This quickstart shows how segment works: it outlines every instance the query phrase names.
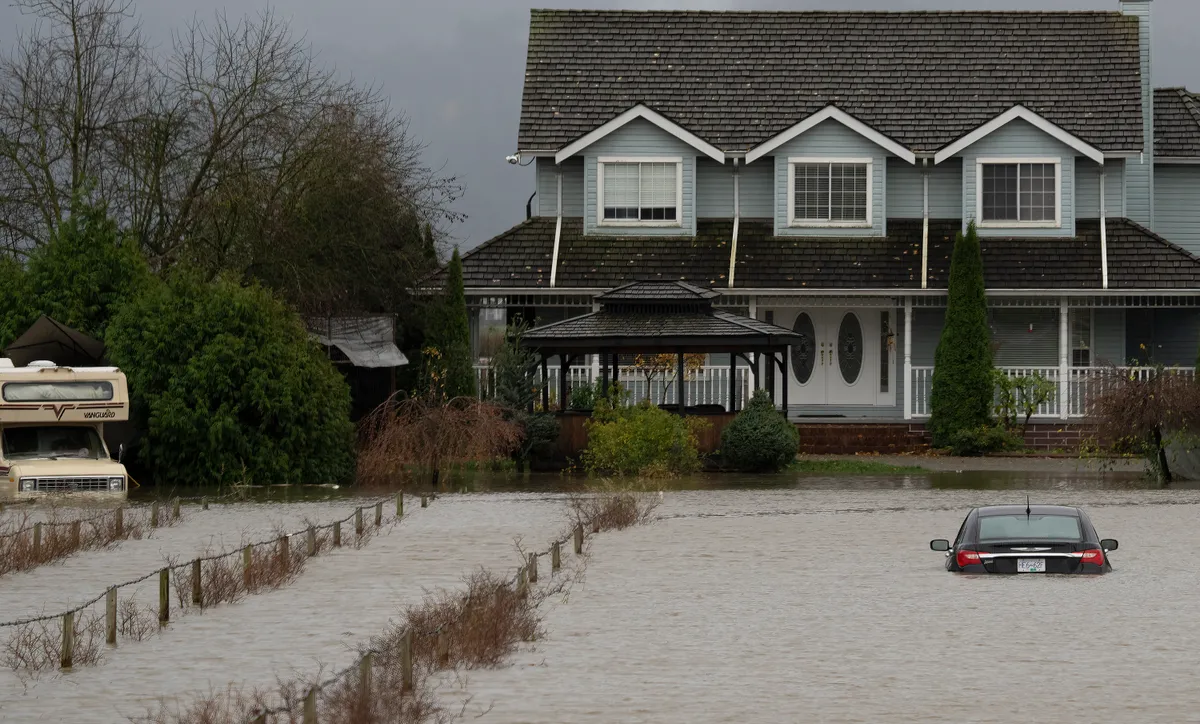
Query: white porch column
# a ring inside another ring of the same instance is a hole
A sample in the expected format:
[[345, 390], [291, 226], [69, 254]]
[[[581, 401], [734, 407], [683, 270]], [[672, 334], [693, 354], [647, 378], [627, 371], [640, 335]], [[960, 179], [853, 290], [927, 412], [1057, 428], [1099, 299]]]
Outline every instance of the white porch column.
[[1069, 419], [1069, 386], [1070, 364], [1069, 313], [1068, 301], [1067, 297], [1060, 297], [1059, 354], [1059, 365], [1058, 398], [1060, 418], [1064, 420]]
[[[591, 384], [594, 386], [600, 379], [600, 359], [601, 355], [595, 353], [591, 355]], [[601, 306], [599, 302], [593, 300], [593, 312], [599, 312]], [[607, 395], [607, 389], [603, 392]]]
[[904, 379], [903, 383], [904, 397], [904, 420], [912, 420], [913, 393], [912, 388], [912, 346], [913, 312], [911, 295], [904, 298], [904, 338], [903, 369]]

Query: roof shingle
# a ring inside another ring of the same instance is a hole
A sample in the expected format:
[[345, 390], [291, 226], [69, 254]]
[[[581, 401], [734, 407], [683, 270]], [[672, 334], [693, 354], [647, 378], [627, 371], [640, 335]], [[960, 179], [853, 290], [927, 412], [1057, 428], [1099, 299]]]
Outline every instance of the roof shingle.
[[1165, 88], [1155, 90], [1155, 155], [1163, 157], [1200, 157], [1200, 94], [1192, 93], [1183, 88]]

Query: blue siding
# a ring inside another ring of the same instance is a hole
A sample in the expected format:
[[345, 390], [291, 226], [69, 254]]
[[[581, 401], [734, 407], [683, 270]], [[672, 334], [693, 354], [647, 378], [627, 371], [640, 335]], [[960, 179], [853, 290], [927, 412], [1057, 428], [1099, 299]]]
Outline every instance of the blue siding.
[[[1099, 198], [1100, 174], [1101, 166], [1086, 157], [1077, 157], [1075, 161], [1075, 218], [1080, 219], [1094, 219], [1099, 218], [1100, 205]], [[1105, 174], [1106, 216], [1111, 217], [1122, 217], [1126, 215], [1123, 207], [1124, 167], [1124, 160], [1106, 161], [1104, 168]]]
[[1017, 119], [968, 147], [960, 154], [963, 158], [963, 190], [964, 230], [968, 220], [979, 218], [976, 206], [977, 159], [983, 157], [1061, 157], [1061, 228], [1031, 228], [1025, 227], [979, 228], [979, 236], [1011, 236], [1018, 234], [1023, 237], [1052, 237], [1071, 236], [1075, 235], [1074, 198], [1074, 167], [1075, 151], [1022, 119]]
[[1151, 48], [1152, 36], [1151, 20], [1152, 2], [1121, 2], [1121, 12], [1139, 18], [1139, 37], [1143, 122], [1143, 148], [1129, 151], [1144, 150], [1143, 158], [1131, 158], [1128, 162], [1126, 183], [1127, 217], [1148, 227], [1152, 227], [1155, 221], [1154, 196], [1155, 170], [1153, 161], [1154, 113], [1154, 95], [1152, 81], [1153, 76]]
[[914, 319], [913, 324], [913, 337], [911, 361], [913, 366], [933, 366], [936, 350], [944, 324], [945, 314], [945, 309], [935, 308], [922, 308], [913, 310]]
[[697, 158], [696, 177], [696, 217], [701, 218], [733, 218], [733, 170], [732, 163], [720, 164], [710, 158]]
[[1192, 308], [1131, 308], [1126, 311], [1126, 360], [1136, 360], [1141, 364], [1160, 364], [1168, 366], [1193, 366], [1196, 362], [1197, 350], [1200, 345], [1200, 310]]
[[1200, 254], [1200, 165], [1176, 166], [1159, 165], [1156, 169], [1155, 188], [1155, 219], [1154, 230], [1170, 241], [1187, 249], [1194, 254]]
[[[645, 236], [659, 235], [666, 236], [695, 235], [695, 210], [696, 150], [644, 119], [637, 119], [592, 144], [582, 151], [585, 157], [585, 234], [624, 236], [632, 235]], [[681, 226], [675, 227], [606, 227], [597, 225], [597, 178], [598, 160], [600, 156], [643, 157], [682, 157], [682, 193]]]
[[769, 219], [774, 216], [775, 203], [774, 186], [774, 169], [770, 159], [761, 159], [756, 163], [739, 168], [741, 214], [742, 218]]
[[[798, 137], [776, 149], [774, 158], [775, 198], [775, 230], [777, 235], [786, 236], [848, 237], [883, 236], [885, 232], [884, 180], [886, 176], [886, 151], [834, 120], [826, 120]], [[873, 159], [872, 180], [872, 226], [855, 228], [788, 227], [788, 157], [844, 157]], [[765, 158], [755, 162], [759, 164], [770, 164]]]
[[[923, 214], [923, 195], [922, 170], [919, 164], [915, 166], [897, 158], [889, 158], [887, 162], [887, 191], [886, 198], [887, 214], [889, 218], [920, 219]], [[930, 218], [941, 219], [962, 219], [962, 159], [952, 158], [938, 165], [929, 167]]]
[[1125, 352], [1125, 310], [1118, 308], [1096, 308], [1093, 313], [1093, 322], [1094, 366], [1119, 365], [1124, 362]]
[[1151, 214], [1151, 203], [1152, 165], [1148, 159], [1144, 162], [1139, 162], [1139, 158], [1129, 158], [1127, 162], [1125, 178], [1126, 214], [1129, 219], [1148, 227], [1152, 227]]
[[[563, 204], [564, 216], [579, 217], [583, 216], [584, 198], [584, 160], [581, 156], [568, 159], [561, 164], [563, 179]], [[557, 188], [555, 166], [553, 158], [538, 158], [536, 162], [537, 184], [537, 216], [557, 216]]]

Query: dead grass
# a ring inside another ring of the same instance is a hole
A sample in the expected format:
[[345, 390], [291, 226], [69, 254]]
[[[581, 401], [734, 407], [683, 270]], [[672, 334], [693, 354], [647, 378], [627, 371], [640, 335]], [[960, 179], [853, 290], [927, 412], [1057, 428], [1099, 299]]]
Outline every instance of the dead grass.
[[[119, 525], [116, 510], [73, 518], [61, 514], [58, 510], [52, 509], [48, 518], [42, 521], [40, 545], [35, 547], [34, 522], [26, 510], [19, 516], [14, 516], [0, 528], [0, 575], [32, 569], [61, 559], [83, 550], [101, 549], [127, 539], [141, 540], [150, 530], [150, 511], [145, 508], [127, 508], [123, 508]], [[172, 517], [167, 507], [160, 509], [159, 525], [163, 527], [173, 525], [179, 520]]]
[[648, 483], [636, 482], [618, 484], [610, 482], [590, 486], [569, 496], [568, 501], [572, 528], [581, 524], [587, 532], [621, 530], [637, 525], [649, 522], [662, 499], [662, 493], [652, 489]]
[[[62, 648], [63, 625], [59, 617], [16, 627], [15, 634], [5, 642], [0, 658], [4, 665], [12, 669], [34, 671], [59, 667]], [[73, 621], [74, 644], [73, 667], [93, 665], [99, 662], [103, 657], [102, 645], [104, 634], [104, 615], [93, 612], [78, 612]]]

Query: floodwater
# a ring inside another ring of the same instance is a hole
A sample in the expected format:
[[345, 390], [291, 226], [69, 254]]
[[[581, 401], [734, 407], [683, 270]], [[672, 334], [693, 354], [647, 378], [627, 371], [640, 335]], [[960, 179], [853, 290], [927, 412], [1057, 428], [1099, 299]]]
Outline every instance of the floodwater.
[[[1194, 672], [1200, 669], [1200, 617], [1195, 616], [1200, 564], [1192, 553], [1200, 544], [1200, 489], [1155, 490], [1136, 475], [1006, 474], [950, 475], [784, 476], [772, 481], [699, 478], [666, 490], [653, 525], [596, 536], [584, 581], [546, 610], [547, 637], [498, 670], [470, 672], [466, 681], [444, 679], [439, 696], [456, 711], [466, 695], [465, 717], [493, 722], [1015, 722], [1200, 722]], [[383, 629], [401, 607], [432, 586], [453, 586], [476, 565], [506, 570], [516, 564], [513, 539], [521, 535], [527, 548], [540, 548], [563, 529], [565, 513], [560, 493], [540, 490], [443, 495], [360, 550], [344, 549], [316, 558], [291, 587], [179, 619], [163, 635], [112, 650], [102, 665], [25, 682], [0, 671], [0, 721], [121, 721], [168, 697], [223, 688], [230, 683], [267, 687], [278, 677], [346, 666], [354, 659], [353, 647]], [[928, 550], [929, 538], [952, 537], [970, 505], [1024, 501], [1027, 492], [1035, 502], [1078, 504], [1088, 508], [1101, 535], [1120, 539], [1112, 574], [1101, 577], [962, 577], [943, 571], [943, 554]], [[40, 609], [43, 598], [63, 603], [89, 597], [126, 572], [119, 560], [128, 554], [130, 571], [152, 569], [165, 553], [187, 557], [285, 523], [342, 516], [353, 502], [217, 506], [143, 541], [131, 541], [35, 572], [0, 578], [0, 607], [17, 614]], [[513, 489], [529, 482], [488, 480], [467, 488]]]

